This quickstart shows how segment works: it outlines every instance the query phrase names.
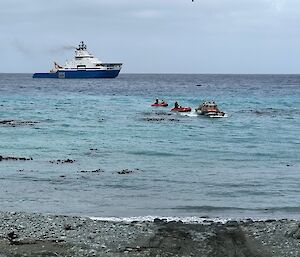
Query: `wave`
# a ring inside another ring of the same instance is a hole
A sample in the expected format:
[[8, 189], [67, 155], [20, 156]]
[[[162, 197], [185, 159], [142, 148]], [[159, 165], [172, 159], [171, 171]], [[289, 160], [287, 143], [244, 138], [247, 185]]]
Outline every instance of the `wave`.
[[137, 155], [141, 155], [156, 156], [161, 156], [165, 157], [172, 156], [183, 156], [182, 154], [178, 154], [167, 152], [151, 151], [143, 150], [145, 151], [128, 151], [127, 154]]
[[153, 216], [150, 215], [146, 216], [142, 216], [122, 217], [88, 217], [94, 220], [102, 221], [115, 222], [131, 222], [138, 221], [142, 222], [144, 221], [153, 222], [156, 218], [161, 219], [169, 222], [172, 221], [181, 221], [185, 223], [203, 223], [208, 220], [214, 222], [218, 222], [225, 223], [232, 219], [220, 218], [208, 218], [210, 219], [205, 218], [201, 218], [194, 216], [187, 217], [171, 216]]
[[300, 110], [295, 108], [284, 108], [280, 109], [278, 108], [274, 108], [268, 107], [270, 108], [253, 109], [249, 109], [239, 110], [238, 113], [250, 113], [259, 116], [270, 116], [274, 117], [279, 115], [290, 116], [298, 115], [300, 114]]
[[[106, 217], [96, 217], [90, 216], [89, 218], [95, 220], [113, 222], [132, 222], [136, 221], [141, 222], [145, 221], [152, 222], [156, 219], [160, 219], [164, 220], [168, 222], [173, 221], [181, 221], [185, 223], [195, 223], [200, 224], [210, 222], [214, 222], [225, 223], [228, 221], [235, 220], [246, 221], [250, 219], [254, 221], [265, 221], [270, 219], [275, 220], [280, 220], [288, 218], [292, 220], [299, 219], [300, 206], [273, 207], [267, 208], [254, 208], [232, 207], [203, 206], [181, 206], [179, 207], [169, 208], [175, 210], [183, 209], [194, 210], [206, 212], [206, 214], [210, 214], [210, 212], [221, 212], [226, 214], [226, 211], [235, 212], [233, 211], [243, 212], [243, 215], [224, 215], [221, 217], [217, 217], [215, 216], [211, 217], [206, 215], [200, 216], [164, 216], [156, 215], [158, 216], [150, 215], [141, 216], [119, 217], [114, 216]], [[280, 215], [274, 216], [274, 213], [281, 213], [285, 215]]]
[[222, 206], [224, 207], [212, 206], [177, 206], [179, 207], [174, 207], [169, 209], [176, 210], [196, 211], [203, 212], [210, 212], [229, 211], [233, 211], [256, 212], [273, 213], [277, 212], [292, 213], [300, 213], [300, 206], [293, 206], [273, 207], [269, 207], [261, 208], [263, 207], [255, 208], [234, 207], [230, 207]]

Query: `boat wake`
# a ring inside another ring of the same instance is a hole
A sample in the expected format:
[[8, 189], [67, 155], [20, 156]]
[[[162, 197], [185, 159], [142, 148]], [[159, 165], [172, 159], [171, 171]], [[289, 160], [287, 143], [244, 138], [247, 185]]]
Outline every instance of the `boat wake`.
[[198, 116], [196, 112], [195, 111], [195, 110], [190, 111], [192, 112], [186, 113], [180, 113], [180, 115], [191, 117], [197, 117]]

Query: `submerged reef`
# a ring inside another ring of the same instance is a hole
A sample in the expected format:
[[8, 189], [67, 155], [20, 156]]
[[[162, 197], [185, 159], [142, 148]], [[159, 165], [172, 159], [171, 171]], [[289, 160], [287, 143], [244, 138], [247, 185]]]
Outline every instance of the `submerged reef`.
[[48, 162], [52, 163], [61, 164], [70, 163], [74, 163], [75, 161], [76, 160], [68, 159], [63, 160], [57, 159], [59, 160], [53, 160]]
[[20, 157], [6, 156], [7, 157], [3, 156], [0, 155], [0, 161], [6, 161], [10, 160], [19, 161], [24, 161], [33, 160], [33, 158], [29, 157], [31, 158], [24, 157]]
[[0, 125], [5, 126], [9, 126], [13, 127], [20, 126], [32, 126], [40, 122], [35, 121], [31, 121], [17, 120], [0, 120]]

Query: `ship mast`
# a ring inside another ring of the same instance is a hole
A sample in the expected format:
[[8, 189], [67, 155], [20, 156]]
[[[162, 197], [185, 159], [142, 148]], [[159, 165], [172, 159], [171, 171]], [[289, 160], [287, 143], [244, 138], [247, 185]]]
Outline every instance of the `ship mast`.
[[81, 41], [77, 49], [76, 47], [76, 50], [87, 50], [87, 48], [86, 43], [85, 45], [83, 41]]

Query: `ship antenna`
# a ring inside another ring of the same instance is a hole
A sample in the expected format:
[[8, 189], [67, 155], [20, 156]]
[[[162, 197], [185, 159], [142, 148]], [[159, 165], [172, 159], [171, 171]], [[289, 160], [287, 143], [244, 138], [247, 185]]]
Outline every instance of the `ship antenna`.
[[75, 49], [80, 50], [86, 50], [87, 48], [87, 46], [83, 43], [85, 42], [81, 41], [78, 47], [78, 48]]

